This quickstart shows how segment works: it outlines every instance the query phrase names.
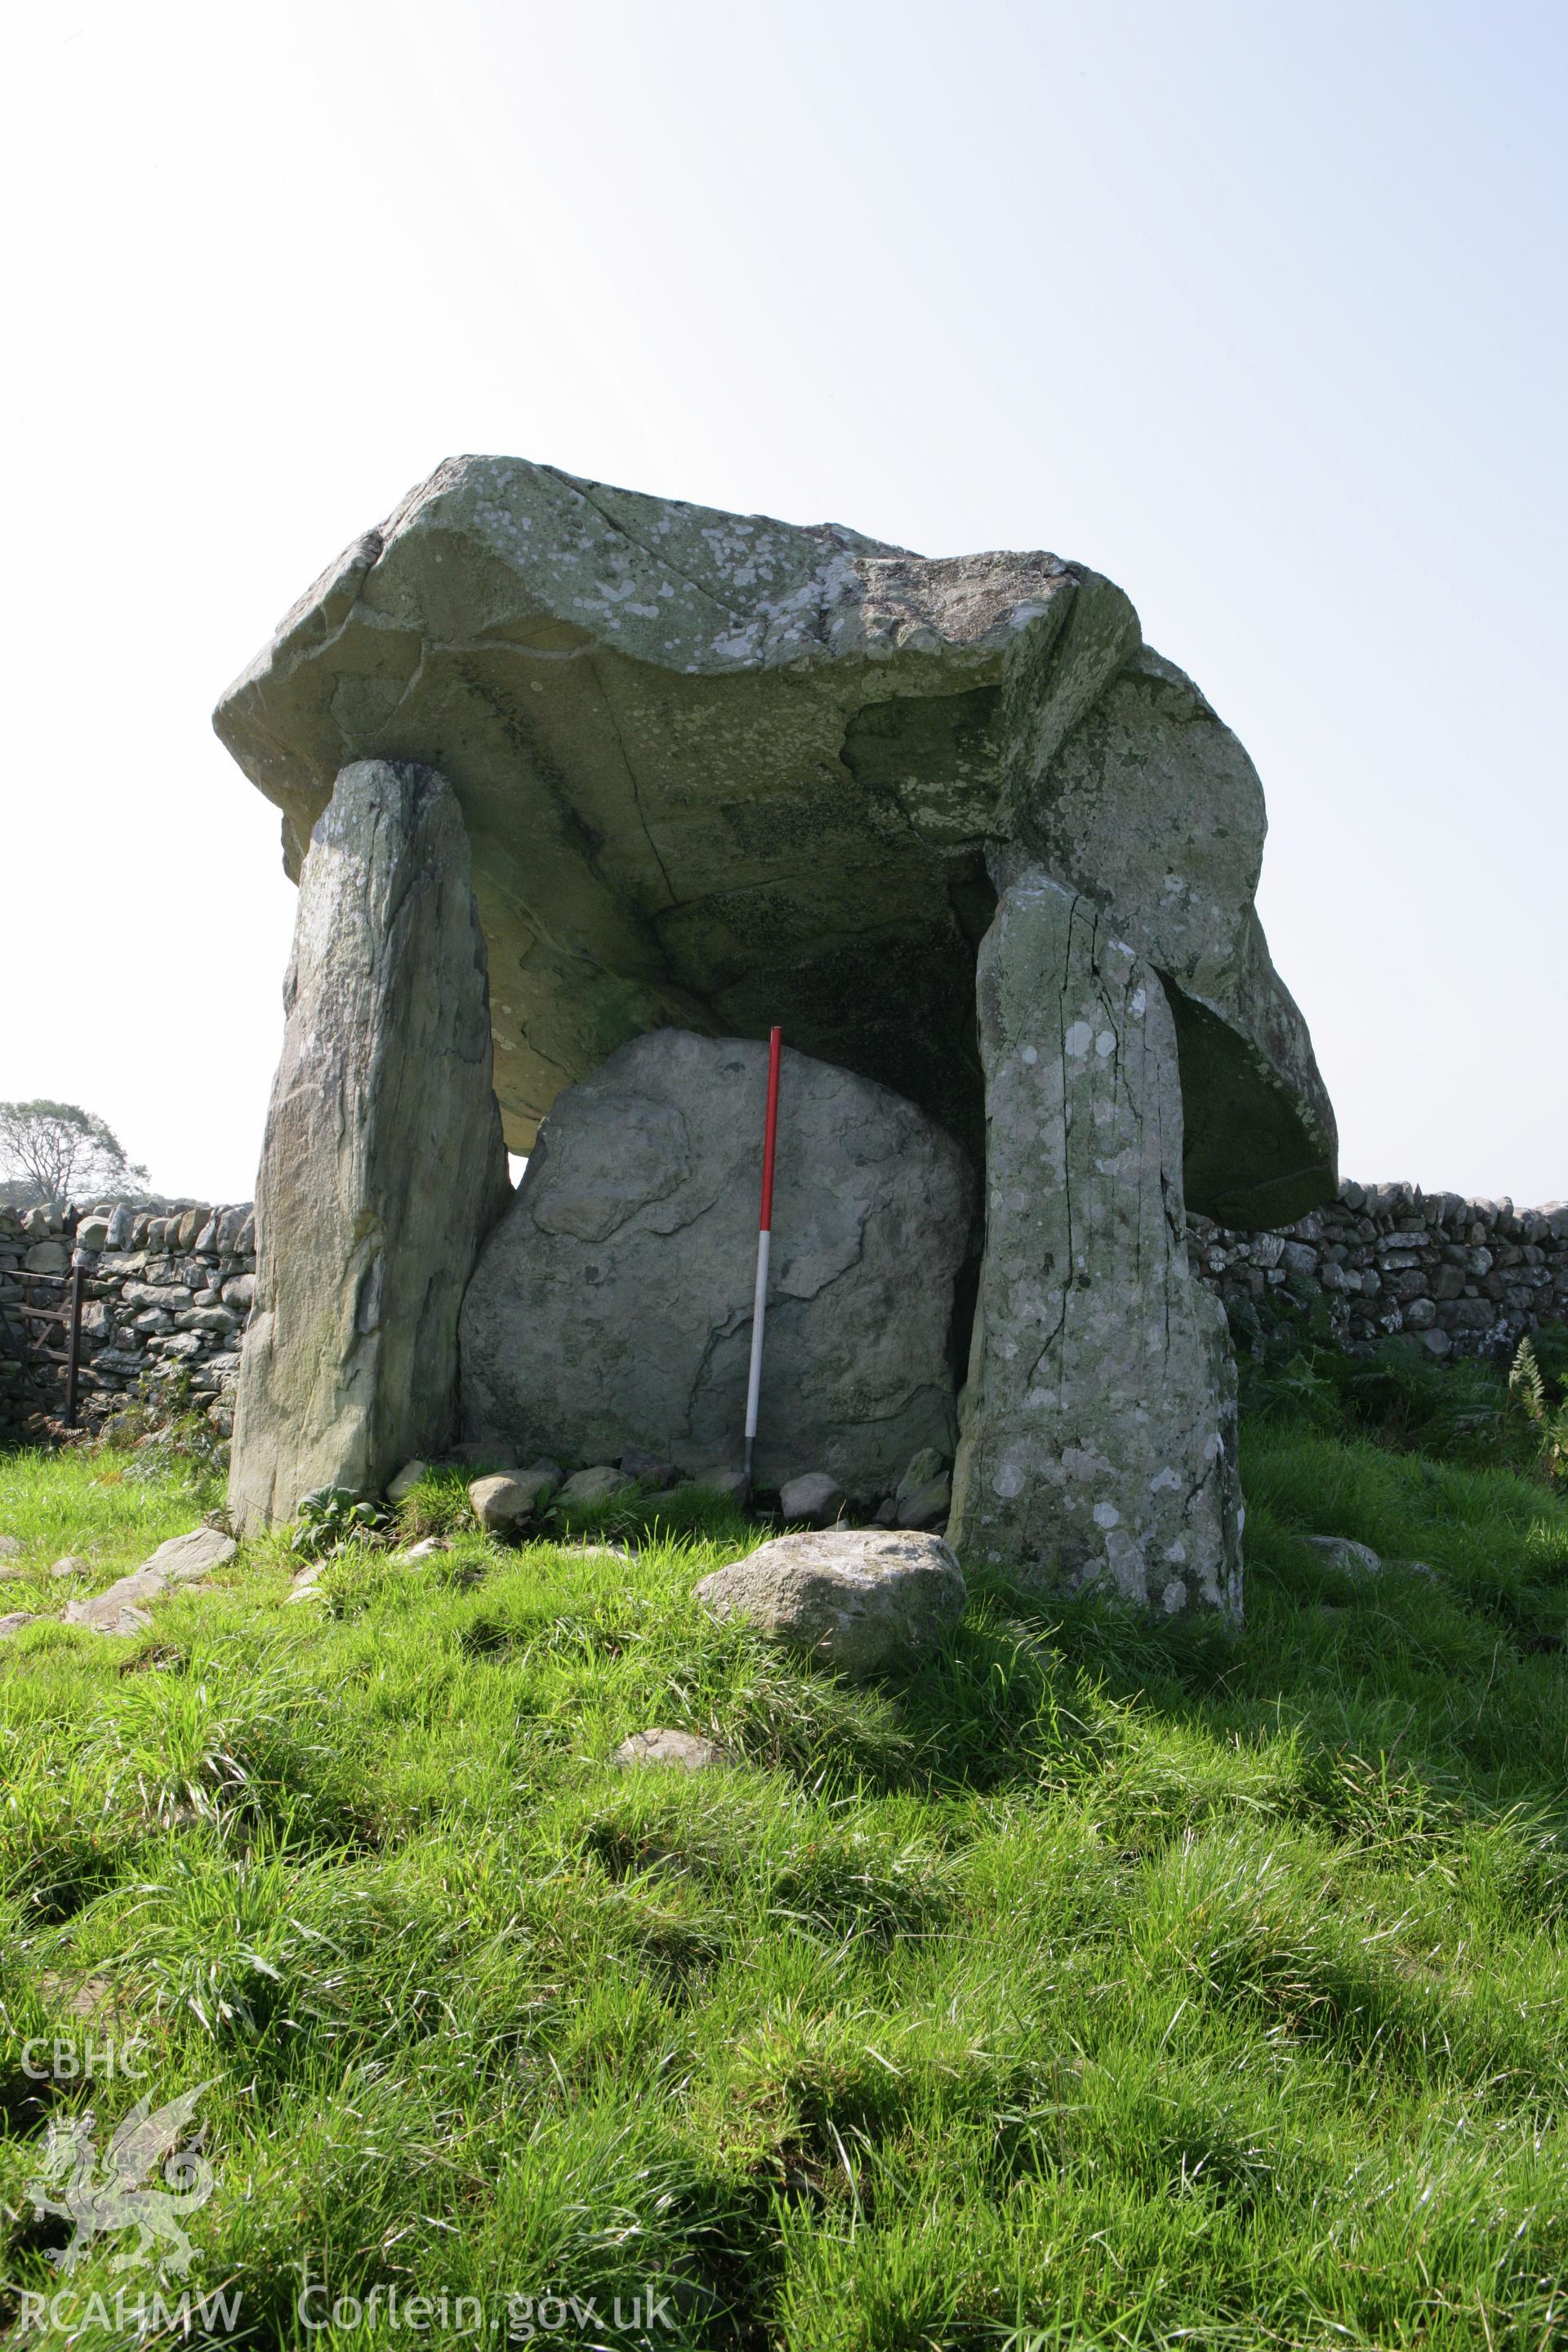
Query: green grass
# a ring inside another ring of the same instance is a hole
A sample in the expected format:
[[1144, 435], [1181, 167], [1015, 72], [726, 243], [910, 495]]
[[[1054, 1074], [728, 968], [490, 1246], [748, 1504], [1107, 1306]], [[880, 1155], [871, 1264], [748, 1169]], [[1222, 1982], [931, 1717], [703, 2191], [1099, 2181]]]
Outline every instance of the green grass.
[[0, 1532], [21, 1543], [20, 1556], [0, 1559], [0, 1571], [16, 1571], [20, 1581], [0, 1581], [0, 1612], [58, 1606], [61, 1588], [47, 1576], [51, 1564], [67, 1555], [89, 1560], [92, 1573], [80, 1580], [80, 1591], [97, 1590], [137, 1566], [164, 1539], [187, 1530], [223, 1501], [222, 1483], [186, 1462], [159, 1475], [142, 1475], [142, 1466], [132, 1454], [92, 1458], [71, 1449], [58, 1453], [0, 1452]]
[[[1549, 2347], [1568, 2336], [1567, 2084], [1568, 1505], [1521, 1469], [1475, 1467], [1279, 1410], [1247, 1429], [1247, 1629], [1138, 1622], [977, 1580], [952, 1654], [907, 1684], [858, 1689], [782, 1659], [693, 1607], [690, 1585], [749, 1538], [706, 1497], [657, 1497], [599, 1533], [664, 1525], [627, 1560], [548, 1544], [506, 1552], [468, 1533], [420, 1568], [374, 1552], [331, 1567], [321, 1601], [290, 1603], [285, 1543], [253, 1545], [211, 1591], [159, 1603], [151, 1634], [124, 1643], [45, 1623], [0, 1648], [0, 2316], [59, 2286], [28, 2197], [49, 2117], [95, 2109], [102, 2143], [143, 2087], [159, 2102], [196, 2086], [216, 2189], [190, 2225], [204, 2286], [232, 2285], [245, 2340], [266, 2345], [525, 2341], [521, 2298], [574, 2297], [598, 2311], [534, 2341], [872, 2352], [996, 2346]], [[102, 1582], [211, 1501], [197, 1477], [139, 1486], [116, 1459], [0, 1458], [0, 1528], [27, 1538], [30, 1562], [89, 1550]], [[300, 2264], [339, 2294], [480, 2298], [488, 2334], [302, 2325]], [[138, 2038], [147, 2082], [36, 2082], [22, 2064], [28, 2039]], [[654, 1724], [689, 1727], [722, 1743], [732, 1769], [697, 1776], [613, 1769], [616, 1743]], [[1339, 1532], [1435, 1570], [1352, 1582], [1300, 1541]], [[434, 1479], [404, 1507], [410, 1533], [461, 1524], [450, 1480]], [[132, 2241], [107, 2236], [70, 2285], [113, 2293], [112, 2257]], [[668, 2306], [652, 2327], [613, 2325], [651, 2284]]]

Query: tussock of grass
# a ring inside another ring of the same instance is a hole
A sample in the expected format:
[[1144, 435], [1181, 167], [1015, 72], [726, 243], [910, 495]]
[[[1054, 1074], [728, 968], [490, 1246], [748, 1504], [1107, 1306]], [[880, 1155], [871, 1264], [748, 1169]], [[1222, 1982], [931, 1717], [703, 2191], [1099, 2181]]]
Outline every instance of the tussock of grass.
[[[400, 1533], [449, 1532], [454, 1549], [415, 1567], [378, 1551], [332, 1561], [316, 1601], [289, 1602], [286, 1543], [250, 1545], [227, 1582], [159, 1604], [153, 1634], [126, 1643], [40, 1624], [0, 1651], [0, 2206], [10, 2238], [0, 2294], [58, 2285], [26, 2196], [49, 2116], [94, 2106], [105, 2135], [144, 2086], [161, 2100], [198, 2084], [217, 2189], [193, 2226], [207, 2283], [235, 2282], [249, 2341], [330, 2346], [394, 2337], [305, 2329], [295, 2310], [302, 2261], [336, 2293], [478, 2294], [505, 2327], [507, 2294], [591, 2297], [607, 2345], [615, 2297], [665, 2294], [678, 2323], [654, 2343], [853, 2352], [935, 2346], [1541, 2347], [1558, 2340], [1568, 2244], [1566, 1826], [1568, 1506], [1521, 1466], [1459, 1465], [1394, 1435], [1275, 1412], [1248, 1431], [1248, 1628], [1137, 1620], [979, 1580], [951, 1654], [908, 1683], [856, 1688], [788, 1661], [693, 1608], [697, 1577], [756, 1538], [710, 1496], [634, 1496], [511, 1550], [474, 1534], [445, 1473], [405, 1501]], [[212, 1500], [195, 1478], [102, 1483], [110, 1461], [0, 1460], [0, 1528], [26, 1536], [29, 1563], [93, 1547], [95, 1582], [132, 1564]], [[37, 2083], [20, 2063], [29, 2036], [99, 2041], [137, 2035], [147, 2082]], [[733, 1759], [718, 1773], [616, 1772], [607, 1759], [627, 1733], [662, 1724], [703, 1733]], [[1349, 1579], [1303, 1542], [1340, 1533], [1435, 1570]], [[109, 2236], [72, 2284], [113, 2291]], [[583, 1550], [584, 1538], [637, 1542], [626, 1559]]]

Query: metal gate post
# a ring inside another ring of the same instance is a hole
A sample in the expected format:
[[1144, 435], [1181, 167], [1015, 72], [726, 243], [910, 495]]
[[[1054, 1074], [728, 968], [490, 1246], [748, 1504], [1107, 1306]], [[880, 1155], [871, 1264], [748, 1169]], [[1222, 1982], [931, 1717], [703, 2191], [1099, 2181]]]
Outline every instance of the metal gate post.
[[68, 1426], [76, 1425], [83, 1273], [79, 1255], [75, 1255], [71, 1266], [69, 1299], [66, 1396], [64, 1420]]

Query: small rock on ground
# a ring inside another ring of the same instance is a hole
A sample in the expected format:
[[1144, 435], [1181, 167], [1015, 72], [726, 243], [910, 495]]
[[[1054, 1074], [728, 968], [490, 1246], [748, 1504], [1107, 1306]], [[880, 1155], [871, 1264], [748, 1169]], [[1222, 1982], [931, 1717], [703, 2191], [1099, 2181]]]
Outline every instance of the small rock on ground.
[[37, 1622], [36, 1612], [19, 1612], [0, 1616], [0, 1638], [8, 1637], [28, 1624]]
[[661, 1492], [676, 1484], [679, 1475], [676, 1465], [670, 1461], [638, 1448], [629, 1448], [621, 1457], [619, 1465], [622, 1472], [646, 1488]]
[[966, 1601], [966, 1589], [956, 1558], [942, 1539], [922, 1533], [837, 1530], [785, 1535], [700, 1581], [693, 1596], [720, 1618], [738, 1617], [751, 1622], [766, 1639], [802, 1651], [849, 1675], [862, 1676], [912, 1665], [939, 1647], [957, 1624]]
[[39, 1981], [41, 1988], [53, 1998], [62, 2002], [68, 2014], [79, 2019], [92, 2019], [115, 2003], [114, 1989], [107, 1978], [94, 1975], [77, 1979], [51, 1970], [41, 1971]]
[[452, 1545], [449, 1538], [438, 1535], [425, 1538], [394, 1556], [394, 1564], [411, 1564], [421, 1563], [427, 1559], [452, 1550]]
[[0, 1560], [16, 1559], [21, 1556], [24, 1547], [20, 1540], [9, 1535], [0, 1535]]
[[533, 1517], [535, 1507], [535, 1492], [512, 1476], [499, 1474], [474, 1480], [468, 1487], [468, 1501], [480, 1526], [489, 1532], [501, 1533], [511, 1532]]
[[945, 1524], [951, 1510], [952, 1490], [950, 1478], [944, 1472], [924, 1486], [915, 1489], [898, 1504], [898, 1525], [903, 1529], [932, 1531]]
[[81, 1556], [66, 1555], [55, 1561], [51, 1566], [48, 1572], [51, 1579], [61, 1580], [72, 1579], [90, 1573], [91, 1563]]
[[720, 1496], [732, 1502], [741, 1509], [748, 1509], [752, 1497], [751, 1483], [743, 1469], [728, 1467], [702, 1471], [693, 1482], [705, 1491]]
[[210, 1570], [233, 1559], [238, 1549], [235, 1539], [219, 1529], [203, 1526], [163, 1543], [138, 1570], [120, 1578], [101, 1594], [67, 1603], [64, 1621], [124, 1637], [146, 1629], [151, 1622], [144, 1605], [175, 1587], [198, 1588]]
[[780, 1491], [780, 1514], [786, 1523], [823, 1529], [833, 1525], [845, 1508], [847, 1497], [842, 1487], [826, 1473], [811, 1472], [789, 1480]]
[[387, 1500], [395, 1506], [428, 1474], [429, 1465], [419, 1457], [414, 1457], [403, 1465], [389, 1484], [386, 1490]]
[[1370, 1546], [1351, 1539], [1334, 1536], [1313, 1536], [1305, 1538], [1310, 1547], [1321, 1554], [1328, 1564], [1348, 1574], [1375, 1576], [1382, 1572], [1383, 1561]]
[[934, 1447], [929, 1446], [921, 1450], [911, 1460], [895, 1491], [895, 1500], [900, 1507], [916, 1495], [940, 1478], [951, 1468], [949, 1458]]
[[[126, 1639], [150, 1628], [152, 1621], [146, 1610], [111, 1587], [108, 1592], [89, 1600], [68, 1602], [63, 1613], [63, 1622], [79, 1625], [107, 1634]], [[126, 1584], [133, 1580], [121, 1580]]]
[[611, 1760], [619, 1767], [651, 1765], [673, 1766], [689, 1771], [722, 1766], [730, 1760], [720, 1746], [700, 1736], [672, 1728], [654, 1728], [632, 1735], [616, 1748]]
[[220, 1529], [204, 1526], [162, 1543], [138, 1573], [159, 1575], [165, 1586], [188, 1582], [234, 1559], [238, 1549], [236, 1539]]
[[568, 1504], [595, 1502], [629, 1491], [635, 1482], [623, 1471], [610, 1465], [601, 1465], [582, 1470], [565, 1481], [560, 1491], [559, 1500]]

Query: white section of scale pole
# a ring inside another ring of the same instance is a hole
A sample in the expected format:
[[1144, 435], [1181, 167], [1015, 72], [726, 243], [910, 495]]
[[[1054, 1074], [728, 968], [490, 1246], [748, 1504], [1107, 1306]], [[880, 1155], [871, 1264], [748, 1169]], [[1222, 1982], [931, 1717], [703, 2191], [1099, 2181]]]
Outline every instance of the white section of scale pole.
[[759, 1232], [751, 1351], [744, 1434], [744, 1471], [749, 1482], [752, 1472], [755, 1439], [758, 1423], [764, 1321], [768, 1283], [771, 1230], [763, 1226]]

